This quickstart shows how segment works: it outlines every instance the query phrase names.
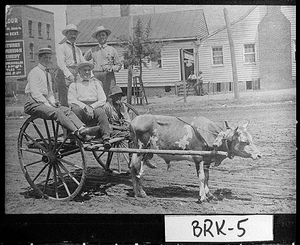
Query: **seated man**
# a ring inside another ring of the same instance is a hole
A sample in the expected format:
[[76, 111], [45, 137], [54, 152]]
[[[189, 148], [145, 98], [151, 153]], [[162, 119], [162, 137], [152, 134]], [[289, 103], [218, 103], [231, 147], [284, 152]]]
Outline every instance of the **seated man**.
[[108, 120], [106, 115], [102, 107], [106, 102], [106, 97], [100, 82], [95, 77], [91, 77], [91, 71], [94, 67], [93, 63], [87, 62], [82, 62], [78, 64], [75, 70], [79, 75], [76, 81], [70, 85], [68, 92], [68, 102], [70, 106], [72, 111], [85, 123], [89, 125], [98, 125], [98, 127], [91, 128], [86, 130], [89, 135], [94, 134], [99, 137], [101, 136], [103, 141], [104, 148], [111, 148], [110, 139], [110, 130]]
[[53, 52], [48, 47], [39, 49], [38, 53], [37, 53], [39, 61], [38, 65], [31, 70], [28, 75], [27, 79], [28, 83], [26, 84], [25, 91], [27, 95], [27, 100], [24, 106], [24, 112], [30, 115], [35, 116], [47, 120], [54, 120], [70, 131], [80, 139], [84, 141], [88, 141], [92, 139], [92, 136], [86, 135], [87, 129], [84, 124], [68, 107], [60, 106], [58, 102], [56, 102], [53, 93], [52, 84], [50, 83], [51, 79], [51, 75], [48, 71], [47, 67], [50, 63]]
[[126, 94], [124, 94], [119, 86], [113, 86], [109, 95], [110, 99], [103, 107], [105, 111], [112, 129], [114, 129], [116, 134], [116, 131], [126, 131], [129, 129], [131, 120], [127, 110], [129, 110], [128, 109], [124, 103], [122, 103], [121, 98]]
[[[108, 119], [112, 129], [113, 129], [112, 134], [115, 137], [124, 137], [128, 139], [128, 145], [129, 147], [133, 145], [133, 142], [130, 131], [131, 125], [131, 119], [128, 113], [128, 109], [126, 105], [121, 101], [123, 95], [124, 96], [125, 96], [120, 87], [115, 85], [115, 86], [111, 87], [110, 93], [109, 95], [110, 99], [103, 107], [108, 117]], [[156, 166], [150, 163], [149, 159], [148, 159], [144, 161], [146, 165], [151, 168], [156, 168]], [[129, 153], [130, 159], [132, 154], [130, 154]]]

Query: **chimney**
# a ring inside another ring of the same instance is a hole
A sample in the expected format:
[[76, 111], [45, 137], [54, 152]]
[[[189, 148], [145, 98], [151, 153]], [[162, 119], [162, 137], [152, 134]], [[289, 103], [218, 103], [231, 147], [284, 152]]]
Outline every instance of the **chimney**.
[[121, 17], [125, 16], [129, 16], [130, 14], [130, 5], [120, 5], [120, 13]]
[[291, 26], [290, 22], [281, 11], [280, 6], [268, 6], [266, 14], [259, 24], [258, 29], [259, 70], [261, 89], [274, 89], [287, 88], [292, 82], [292, 63], [291, 40]]

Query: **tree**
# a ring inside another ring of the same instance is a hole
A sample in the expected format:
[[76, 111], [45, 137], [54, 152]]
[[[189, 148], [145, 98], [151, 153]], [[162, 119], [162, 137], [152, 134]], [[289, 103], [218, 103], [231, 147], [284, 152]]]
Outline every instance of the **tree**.
[[[150, 38], [150, 34], [152, 29], [151, 26], [151, 17], [144, 28], [142, 21], [138, 17], [136, 25], [133, 29], [133, 35], [128, 37], [124, 36], [119, 37], [119, 46], [123, 47], [124, 66], [127, 67], [134, 67], [132, 66], [138, 67], [139, 71], [139, 79], [142, 86], [143, 86], [142, 73], [143, 75], [143, 66], [148, 68], [147, 61], [157, 61], [160, 57], [161, 48], [163, 47], [162, 41], [152, 40]], [[127, 70], [130, 72], [130, 69]]]

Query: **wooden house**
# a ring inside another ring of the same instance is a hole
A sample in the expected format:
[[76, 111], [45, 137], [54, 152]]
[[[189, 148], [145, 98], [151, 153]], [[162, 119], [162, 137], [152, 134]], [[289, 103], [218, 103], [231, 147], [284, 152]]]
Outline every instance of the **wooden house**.
[[[296, 25], [295, 6], [254, 6], [243, 16], [237, 20], [231, 21], [231, 28], [234, 44], [236, 59], [238, 80], [240, 90], [256, 89], [269, 89], [284, 88], [292, 86], [292, 77], [295, 78], [296, 74], [295, 67], [296, 63], [295, 56], [295, 29]], [[214, 92], [233, 91], [233, 85], [231, 60], [227, 29], [225, 25], [218, 29], [202, 40], [199, 49], [199, 68], [203, 73], [204, 80], [210, 84], [207, 88]]]
[[[199, 65], [199, 70], [203, 71], [204, 88], [212, 92], [224, 92], [233, 91], [231, 59], [227, 30], [225, 25], [209, 33], [203, 9], [132, 16], [134, 27], [139, 17], [145, 25], [151, 17], [151, 24], [152, 30], [150, 35], [151, 39], [164, 42], [165, 46], [161, 49], [161, 59], [156, 62], [149, 62], [148, 67], [143, 67], [143, 79], [145, 87], [153, 90], [166, 92], [178, 82], [182, 80], [182, 74], [180, 58], [180, 48], [185, 50], [184, 63], [186, 78], [192, 70], [196, 71], [194, 63]], [[252, 7], [242, 16], [236, 20], [230, 19], [235, 49], [239, 90], [266, 89], [273, 89], [291, 87], [296, 76], [296, 10], [295, 6], [273, 6], [259, 5]], [[90, 48], [97, 44], [97, 40], [91, 37], [96, 26], [102, 25], [111, 30], [113, 34], [109, 36], [108, 43], [116, 48], [122, 58], [122, 50], [118, 45], [118, 36], [129, 36], [130, 16], [124, 17], [113, 17], [98, 19], [86, 19], [78, 23], [78, 28], [81, 32], [77, 39], [77, 43], [84, 53]], [[127, 85], [127, 70], [124, 66], [121, 71], [116, 73], [117, 83], [125, 89]], [[196, 52], [198, 59], [196, 63], [195, 56]], [[200, 40], [200, 46], [195, 44]], [[147, 93], [152, 90], [147, 89]]]
[[[198, 38], [202, 39], [209, 35], [203, 11], [199, 10], [183, 11], [132, 16], [134, 27], [139, 17], [145, 25], [151, 18], [151, 28], [150, 39], [165, 43], [161, 51], [161, 59], [154, 62], [149, 61], [148, 67], [143, 67], [143, 81], [146, 88], [150, 87], [162, 91], [168, 91], [170, 87], [174, 87], [175, 82], [181, 80], [180, 49], [185, 49], [186, 52], [185, 59], [186, 78], [190, 71], [194, 69], [194, 64], [195, 42]], [[98, 19], [86, 19], [78, 23], [77, 27], [80, 32], [76, 41], [77, 44], [84, 53], [92, 47], [98, 44], [97, 40], [91, 36], [97, 26], [101, 25], [111, 30], [112, 32], [108, 39], [108, 44], [116, 48], [121, 58], [122, 56], [122, 48], [117, 45], [119, 41], [118, 37], [129, 35], [130, 15], [123, 17], [113, 17]], [[124, 67], [116, 74], [117, 84], [124, 88], [127, 87], [128, 70]]]

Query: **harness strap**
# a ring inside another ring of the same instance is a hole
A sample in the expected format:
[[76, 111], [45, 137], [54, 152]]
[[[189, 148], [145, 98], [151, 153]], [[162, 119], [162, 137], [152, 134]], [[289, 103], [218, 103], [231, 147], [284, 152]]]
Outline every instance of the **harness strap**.
[[178, 117], [176, 117], [177, 119], [186, 124], [190, 126], [191, 126], [195, 133], [195, 134], [198, 139], [198, 140], [203, 141], [204, 141], [204, 142], [206, 145], [206, 147], [209, 147], [208, 143], [206, 141], [197, 130], [196, 127], [187, 122], [183, 120]]

